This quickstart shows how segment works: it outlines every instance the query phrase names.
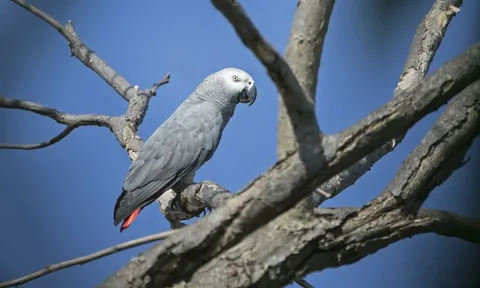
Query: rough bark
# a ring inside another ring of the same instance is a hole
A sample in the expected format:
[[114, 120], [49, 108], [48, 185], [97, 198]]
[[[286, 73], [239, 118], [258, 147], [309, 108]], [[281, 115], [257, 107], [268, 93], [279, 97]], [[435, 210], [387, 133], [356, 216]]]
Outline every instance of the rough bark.
[[[315, 102], [318, 74], [324, 41], [328, 28], [329, 21], [334, 5], [334, 0], [304, 0], [298, 2], [290, 34], [285, 53], [285, 59], [291, 68], [306, 96], [312, 104], [312, 109], [315, 109]], [[284, 96], [279, 96], [279, 110], [277, 134], [277, 158], [281, 159], [285, 157], [296, 150], [299, 145], [295, 136], [294, 129], [301, 127], [301, 123], [295, 123], [289, 116], [283, 100]]]

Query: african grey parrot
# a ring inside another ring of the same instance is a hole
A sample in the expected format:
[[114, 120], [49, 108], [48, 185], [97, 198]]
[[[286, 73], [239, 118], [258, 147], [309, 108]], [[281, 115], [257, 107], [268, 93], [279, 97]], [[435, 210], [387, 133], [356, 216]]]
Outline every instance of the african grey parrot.
[[206, 77], [195, 90], [157, 130], [148, 139], [131, 165], [126, 176], [121, 194], [118, 198], [114, 210], [114, 225], [116, 226], [123, 220], [120, 231], [128, 228], [140, 211], [182, 179], [193, 179], [196, 171], [211, 158], [218, 146], [223, 130], [233, 115], [238, 103], [249, 103], [249, 106], [253, 104], [256, 98], [257, 91], [252, 77], [244, 71], [236, 68], [226, 68]]

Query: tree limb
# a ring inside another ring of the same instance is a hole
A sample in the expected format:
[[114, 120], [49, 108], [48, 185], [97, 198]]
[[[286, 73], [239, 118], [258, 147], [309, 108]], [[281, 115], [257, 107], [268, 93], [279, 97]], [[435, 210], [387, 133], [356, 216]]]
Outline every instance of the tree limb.
[[67, 127], [59, 134], [53, 138], [38, 144], [15, 145], [11, 144], [0, 144], [0, 149], [15, 149], [30, 150], [43, 148], [55, 144], [67, 136], [75, 129], [82, 126], [93, 126], [110, 127], [112, 126], [111, 117], [102, 115], [88, 114], [68, 114], [49, 107], [32, 102], [0, 97], [0, 108], [15, 109], [29, 111], [44, 116], [48, 117], [56, 121], [57, 123], [67, 125]]
[[436, 52], [440, 45], [450, 22], [453, 18], [460, 10], [463, 0], [436, 0], [432, 7], [418, 27], [411, 45], [410, 51], [405, 65], [396, 88], [396, 93], [406, 90], [420, 82], [426, 75], [432, 62]]
[[[103, 126], [110, 128], [119, 143], [127, 152], [131, 160], [135, 159], [139, 151], [143, 145], [143, 140], [138, 136], [137, 131], [138, 127], [142, 122], [145, 116], [150, 98], [155, 95], [158, 88], [163, 85], [169, 83], [170, 75], [169, 73], [158, 83], [153, 84], [152, 88], [144, 90], [140, 90], [138, 86], [133, 86], [124, 78], [114, 70], [103, 60], [94, 54], [94, 52], [81, 41], [74, 29], [72, 22], [70, 21], [63, 27], [58, 21], [43, 11], [29, 4], [22, 0], [12, 0], [12, 1], [46, 22], [56, 30], [67, 40], [73, 56], [77, 58], [86, 66], [91, 69], [96, 73], [123, 98], [128, 101], [128, 108], [125, 114], [121, 116], [100, 116], [107, 117], [109, 123]], [[91, 125], [97, 125], [96, 123]]]
[[[194, 224], [181, 229], [166, 241], [140, 255], [143, 262], [141, 268], [134, 259], [130, 264], [118, 271], [98, 287], [139, 287], [143, 285], [169, 286], [183, 279], [187, 279], [201, 266], [225, 250], [233, 246], [250, 233], [293, 206], [321, 183], [346, 168], [365, 155], [380, 147], [382, 143], [404, 133], [425, 115], [436, 110], [464, 88], [480, 78], [480, 44], [476, 44], [453, 60], [448, 62], [413, 88], [402, 92], [396, 98], [380, 108], [352, 127], [336, 135], [324, 137], [323, 149], [312, 150], [306, 158], [299, 150], [280, 161], [265, 173], [250, 183], [242, 192], [208, 215]], [[182, 267], [179, 272], [175, 267]]]
[[295, 127], [295, 135], [304, 148], [310, 149], [320, 141], [319, 129], [314, 108], [314, 102], [308, 98], [287, 62], [283, 58], [263, 37], [245, 13], [238, 1], [234, 0], [212, 0], [213, 5], [226, 17], [233, 27], [242, 41], [255, 55], [260, 60], [267, 70], [268, 74], [276, 85], [283, 100], [289, 116], [292, 122], [299, 125]]
[[[480, 244], [480, 221], [472, 219], [449, 212], [431, 209], [421, 209], [415, 219], [410, 219], [410, 228], [417, 229], [414, 234], [429, 233], [434, 233], [448, 237], [456, 237], [473, 243]], [[57, 271], [70, 267], [87, 263], [110, 255], [125, 250], [160, 240], [162, 240], [174, 234], [178, 230], [171, 230], [129, 241], [91, 254], [48, 266], [43, 269], [31, 274], [12, 280], [0, 283], [0, 288], [17, 286]], [[317, 208], [315, 215], [318, 217], [325, 217], [325, 215], [332, 215], [345, 216], [359, 211], [359, 208]], [[314, 287], [309, 284], [301, 282], [302, 287]], [[201, 275], [206, 268], [202, 268], [196, 275]], [[314, 225], [309, 224], [309, 229], [312, 229]], [[402, 239], [392, 239], [396, 242]], [[215, 285], [207, 287], [217, 287]], [[406, 237], [414, 236], [412, 235]]]
[[28, 111], [44, 116], [48, 117], [56, 121], [57, 123], [62, 124], [69, 126], [96, 126], [109, 127], [111, 117], [102, 115], [90, 114], [68, 114], [49, 107], [38, 104], [33, 102], [7, 98], [3, 97], [0, 97], [0, 107], [2, 108], [23, 110]]
[[403, 163], [395, 177], [380, 197], [375, 200], [387, 203], [382, 209], [375, 211], [378, 213], [390, 209], [396, 208], [398, 202], [402, 203], [402, 211], [408, 215], [416, 214], [418, 210], [434, 188], [442, 184], [454, 171], [463, 166], [466, 153], [474, 140], [480, 134], [480, 80], [465, 89], [450, 103], [432, 128]]
[[60, 141], [71, 133], [75, 128], [76, 127], [71, 126], [67, 126], [63, 131], [56, 136], [50, 139], [40, 143], [36, 144], [21, 144], [17, 145], [13, 144], [0, 144], [0, 149], [7, 149], [28, 150], [32, 150], [44, 148], [52, 145]]
[[243, 241], [200, 268], [187, 282], [180, 282], [173, 287], [271, 287], [281, 287], [289, 283], [294, 278], [311, 272], [353, 263], [393, 243], [412, 236], [427, 233], [435, 233], [441, 235], [460, 238], [473, 243], [480, 244], [480, 221], [443, 211], [422, 209], [414, 219], [407, 219], [397, 214], [390, 212], [377, 219], [362, 219], [359, 215], [360, 208], [317, 208], [308, 221], [287, 217], [286, 213], [251, 234]]
[[[435, 55], [436, 52], [440, 45], [449, 23], [459, 10], [458, 7], [462, 6], [462, 0], [436, 0], [431, 9], [417, 28], [402, 74], [395, 90], [394, 98], [401, 92], [413, 87], [419, 83], [425, 76]], [[326, 195], [314, 193], [314, 203], [316, 207], [326, 200], [339, 194], [344, 190], [352, 185], [362, 176], [369, 171], [374, 164], [397, 147], [405, 135], [400, 136], [384, 145], [379, 149], [366, 156], [352, 166], [331, 178], [320, 186], [318, 190], [326, 192]]]
[[22, 277], [8, 281], [0, 283], [0, 288], [17, 286], [29, 282], [33, 280], [57, 271], [70, 267], [78, 265], [82, 265], [97, 259], [99, 259], [118, 252], [156, 241], [165, 239], [177, 231], [171, 229], [170, 231], [162, 232], [157, 234], [151, 235], [126, 242], [114, 246], [91, 254], [59, 263], [47, 266], [43, 269]]
[[[290, 34], [285, 53], [285, 61], [290, 67], [305, 95], [310, 101], [312, 110], [315, 111], [315, 97], [317, 85], [318, 73], [324, 40], [326, 35], [331, 14], [335, 0], [305, 0], [298, 3], [295, 13]], [[302, 133], [294, 131], [300, 127], [305, 130], [301, 123], [292, 122], [299, 119], [291, 119], [283, 100], [284, 97], [296, 97], [299, 95], [280, 95], [279, 99], [277, 137], [277, 158], [282, 159], [299, 148], [301, 144], [297, 142], [304, 140], [295, 136]], [[305, 198], [302, 205], [297, 205], [299, 214], [306, 213], [310, 213], [312, 208], [312, 196]], [[312, 287], [305, 279], [300, 278], [295, 280], [298, 285], [305, 288]], [[317, 127], [308, 128], [312, 130], [318, 129]], [[283, 89], [276, 88], [280, 91]]]
[[[318, 74], [324, 41], [327, 31], [330, 18], [335, 0], [302, 0], [297, 6], [285, 53], [285, 59], [299, 83], [305, 95], [309, 100], [312, 106], [311, 109], [315, 110], [315, 98], [317, 87]], [[283, 98], [288, 97], [297, 97], [297, 93], [290, 95], [284, 95], [279, 97], [279, 111], [277, 133], [277, 158], [281, 159], [297, 149], [298, 145], [298, 140], [295, 136], [294, 127], [301, 126], [301, 123], [295, 123], [289, 116], [284, 103]], [[285, 89], [278, 88], [279, 92]]]

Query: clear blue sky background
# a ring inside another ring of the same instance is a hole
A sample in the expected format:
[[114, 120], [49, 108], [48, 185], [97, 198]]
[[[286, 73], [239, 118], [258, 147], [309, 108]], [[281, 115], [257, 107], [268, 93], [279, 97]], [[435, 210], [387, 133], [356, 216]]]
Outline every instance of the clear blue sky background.
[[[204, 77], [225, 67], [236, 66], [249, 72], [255, 78], [258, 89], [257, 102], [252, 107], [240, 106], [225, 132], [217, 153], [197, 174], [196, 180], [213, 180], [232, 191], [237, 191], [276, 161], [277, 91], [259, 61], [246, 49], [223, 16], [207, 1], [39, 1], [31, 1], [63, 23], [72, 19], [80, 38], [102, 58], [133, 84], [148, 88], [168, 72], [172, 74], [171, 83], [160, 88], [158, 96], [153, 99], [139, 133], [145, 140], [193, 90]], [[170, 229], [155, 203], [145, 209], [130, 228], [120, 234], [113, 225], [112, 212], [129, 164], [127, 155], [107, 129], [93, 127], [78, 129], [62, 142], [42, 150], [30, 151], [0, 150], [1, 229], [0, 244], [0, 281], [30, 273], [47, 265], [84, 255], [129, 240]], [[417, 26], [431, 7], [433, 1], [396, 1], [395, 6], [389, 6], [380, 1], [339, 0], [334, 10], [324, 48], [317, 97], [317, 114], [323, 131], [334, 134], [350, 126], [391, 99]], [[48, 25], [9, 1], [1, 1], [0, 6], [0, 95], [37, 102], [71, 113], [95, 113], [118, 115], [126, 111], [126, 103], [95, 74], [70, 55], [66, 41]], [[352, 265], [312, 274], [307, 279], [317, 287], [421, 287], [447, 273], [452, 280], [461, 281], [474, 270], [463, 265], [479, 255], [478, 247], [460, 240], [431, 235], [423, 235], [399, 242]], [[374, 198], [390, 181], [405, 158], [426, 133], [439, 114], [435, 112], [417, 125], [395, 151], [382, 160], [354, 186], [324, 206], [359, 206]], [[478, 195], [472, 194], [478, 185], [478, 160], [480, 152], [479, 148], [470, 150], [473, 160], [433, 194], [424, 205], [478, 217]], [[93, 287], [150, 245], [119, 253], [83, 266], [70, 268], [31, 282], [23, 287]], [[283, 53], [297, 0], [240, 1], [262, 33], [277, 50]], [[48, 119], [27, 112], [0, 110], [0, 143], [36, 143], [56, 135], [63, 127]], [[478, 24], [480, 1], [466, 1], [460, 13], [452, 22], [432, 65], [435, 69], [479, 40], [480, 34], [471, 28]]]

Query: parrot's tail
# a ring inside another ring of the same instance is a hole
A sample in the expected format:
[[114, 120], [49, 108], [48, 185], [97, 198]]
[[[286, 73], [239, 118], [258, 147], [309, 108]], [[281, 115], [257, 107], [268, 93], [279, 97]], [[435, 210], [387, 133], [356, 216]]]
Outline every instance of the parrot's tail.
[[138, 215], [141, 209], [142, 208], [138, 208], [124, 220], [121, 226], [120, 231], [121, 232], [125, 229], [127, 229], [136, 218]]

